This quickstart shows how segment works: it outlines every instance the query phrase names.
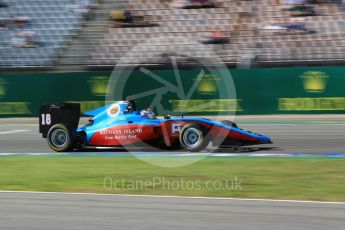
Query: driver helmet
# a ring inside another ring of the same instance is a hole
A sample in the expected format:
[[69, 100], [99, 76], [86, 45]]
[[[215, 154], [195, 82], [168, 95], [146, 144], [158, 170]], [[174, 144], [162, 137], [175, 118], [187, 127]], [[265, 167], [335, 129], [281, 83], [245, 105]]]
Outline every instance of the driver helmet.
[[140, 115], [146, 118], [154, 119], [155, 118], [155, 114], [151, 108], [149, 108], [141, 110]]

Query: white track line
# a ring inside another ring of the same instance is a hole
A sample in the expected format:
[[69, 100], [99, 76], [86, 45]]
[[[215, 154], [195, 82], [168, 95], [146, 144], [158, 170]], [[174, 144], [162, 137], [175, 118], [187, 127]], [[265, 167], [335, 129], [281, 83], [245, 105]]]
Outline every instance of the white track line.
[[[60, 156], [65, 155], [78, 156], [99, 155], [100, 157], [105, 156], [127, 155], [131, 155], [143, 157], [198, 157], [202, 156], [203, 157], [257, 157], [294, 157], [294, 155], [302, 155], [314, 157], [317, 156], [324, 157], [328, 157], [327, 154], [329, 153], [320, 153], [315, 154], [309, 153], [218, 153], [204, 154], [182, 153], [178, 154], [172, 153], [146, 153], [140, 152], [136, 153], [120, 152], [86, 152], [58, 153], [54, 152], [36, 153], [24, 153], [7, 152], [0, 153], [0, 157], [3, 156], [42, 156], [49, 155]], [[344, 153], [339, 153], [339, 157], [343, 157]]]
[[213, 157], [236, 157], [240, 156], [251, 157], [259, 157], [282, 156], [288, 156], [291, 154], [279, 153], [212, 153], [208, 154], [186, 153], [177, 153], [179, 154], [173, 153], [160, 153], [152, 152], [154, 153], [138, 152], [133, 153], [123, 152], [90, 152], [80, 153], [82, 152], [62, 153], [49, 152], [41, 153], [17, 153], [11, 152], [7, 153], [3, 152], [5, 153], [0, 153], [0, 156], [22, 155], [33, 156], [56, 155], [56, 156], [63, 155], [76, 155], [74, 156], [82, 155], [84, 156], [98, 154], [99, 156], [108, 155], [115, 155], [113, 156], [126, 154], [127, 155], [132, 155], [146, 157], [153, 157], [157, 156], [158, 157], [162, 156], [173, 157], [200, 157], [200, 156], [204, 157], [208, 156]]
[[31, 156], [37, 156], [52, 155], [68, 155], [68, 153], [56, 153], [52, 152], [50, 153], [0, 153], [0, 156], [10, 156], [21, 155], [26, 156], [24, 155]]
[[278, 202], [301, 203], [327, 204], [336, 204], [345, 205], [345, 202], [320, 201], [302, 200], [294, 200], [272, 199], [262, 199], [240, 198], [218, 197], [212, 197], [192, 196], [188, 196], [166, 195], [146, 195], [124, 194], [112, 194], [92, 193], [88, 193], [66, 192], [51, 192], [29, 191], [18, 191], [4, 190], [0, 190], [0, 194], [3, 193], [10, 193], [43, 194], [49, 194], [72, 195], [82, 195], [99, 196], [103, 196], [126, 197], [136, 197], [159, 198], [174, 198], [191, 199], [195, 199], [218, 200], [223, 200], [246, 201], [251, 201]]
[[9, 131], [4, 131], [0, 132], [0, 135], [9, 134], [17, 133], [26, 132], [30, 130], [11, 130]]

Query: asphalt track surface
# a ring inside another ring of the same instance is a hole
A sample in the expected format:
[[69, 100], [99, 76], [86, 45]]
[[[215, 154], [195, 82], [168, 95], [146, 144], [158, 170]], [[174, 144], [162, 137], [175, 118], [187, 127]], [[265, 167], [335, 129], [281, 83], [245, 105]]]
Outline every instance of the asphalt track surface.
[[[257, 200], [193, 198], [107, 195], [46, 193], [14, 192], [0, 192], [0, 229], [26, 230], [67, 229], [172, 229], [238, 229], [242, 230], [255, 229], [275, 230], [306, 229], [320, 230], [329, 229], [336, 230], [345, 228], [345, 203], [298, 202]], [[251, 120], [239, 123], [242, 128], [263, 134], [271, 137], [275, 144], [269, 145], [263, 145], [242, 150], [227, 150], [224, 154], [230, 153], [245, 154], [249, 152], [272, 155], [277, 154], [305, 154], [314, 155], [334, 153], [345, 154], [345, 123], [330, 121], [315, 122], [303, 121], [276, 122], [269, 119], [265, 121], [257, 122]], [[38, 125], [31, 120], [0, 120], [0, 155], [13, 154], [28, 154], [32, 153], [55, 154], [49, 148], [38, 132]], [[153, 154], [172, 154], [176, 153], [159, 151]], [[116, 154], [128, 154], [122, 151], [112, 151]], [[177, 152], [183, 156], [186, 152]], [[95, 153], [102, 154], [104, 151]]]
[[0, 194], [0, 217], [1, 229], [25, 230], [68, 229], [81, 229], [85, 230], [106, 229], [119, 229], [123, 230], [130, 229], [168, 229], [194, 229], [198, 230], [207, 229], [238, 229], [242, 230], [255, 229], [275, 230], [306, 229], [321, 230], [328, 229], [337, 230], [344, 229], [345, 221], [345, 203], [296, 202], [257, 200], [192, 198], [170, 197], [133, 196], [111, 195], [73, 194], [43, 193], [17, 193], [7, 192]]
[[[249, 122], [238, 123], [241, 128], [262, 134], [271, 137], [273, 144], [256, 146], [248, 148], [230, 150], [226, 150], [225, 153], [245, 153], [282, 154], [323, 154], [336, 153], [345, 154], [345, 123], [341, 122], [281, 122], [274, 122], [266, 121], [261, 123]], [[46, 142], [38, 132], [38, 126], [32, 118], [29, 122], [23, 121], [18, 122], [15, 120], [4, 120], [0, 121], [0, 153], [54, 153], [48, 146]], [[171, 152], [163, 151], [156, 151], [157, 154], [168, 154]], [[113, 153], [127, 153], [123, 151], [114, 150]], [[180, 150], [178, 153], [184, 154]], [[140, 152], [145, 150], [138, 150]]]

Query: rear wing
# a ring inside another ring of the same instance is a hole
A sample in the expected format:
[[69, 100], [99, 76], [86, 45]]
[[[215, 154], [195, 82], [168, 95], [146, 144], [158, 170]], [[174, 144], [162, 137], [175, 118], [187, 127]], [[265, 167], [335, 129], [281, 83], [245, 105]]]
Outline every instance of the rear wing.
[[55, 105], [44, 105], [40, 107], [39, 112], [39, 131], [45, 139], [46, 138], [49, 130], [53, 125], [58, 124], [63, 124], [68, 127], [70, 131], [75, 131], [78, 127], [80, 116], [80, 104], [76, 103], [63, 103]]

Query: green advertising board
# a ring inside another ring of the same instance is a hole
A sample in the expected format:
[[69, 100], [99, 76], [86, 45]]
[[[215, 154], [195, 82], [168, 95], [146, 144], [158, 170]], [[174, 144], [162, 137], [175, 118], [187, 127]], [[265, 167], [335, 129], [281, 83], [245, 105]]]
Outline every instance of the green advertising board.
[[[239, 114], [304, 114], [345, 113], [345, 84], [344, 67], [317, 67], [313, 68], [270, 68], [243, 70], [230, 70], [235, 89], [229, 86], [229, 82], [222, 80], [217, 74], [206, 72], [199, 78], [200, 70], [180, 70], [181, 82], [176, 82], [175, 71], [163, 70], [152, 70], [153, 74], [161, 77], [161, 81], [148, 77], [140, 71], [135, 71], [131, 73], [124, 83], [107, 88], [111, 72], [81, 72], [59, 73], [21, 74], [0, 74], [0, 117], [27, 116], [36, 116], [40, 105], [64, 102], [80, 102], [82, 111], [86, 111], [104, 105], [109, 98], [107, 92], [120, 90], [122, 93], [111, 99], [122, 99], [126, 96], [133, 95], [139, 95], [144, 92], [153, 92], [152, 94], [143, 96], [138, 99], [140, 107], [148, 106], [157, 95], [156, 90], [160, 93], [159, 103], [166, 109], [175, 113], [194, 114], [225, 114], [235, 112]], [[180, 95], [171, 89], [175, 86], [183, 86], [184, 97]], [[225, 90], [237, 92], [224, 95]], [[193, 94], [187, 95], [191, 88], [195, 89]], [[161, 90], [170, 85], [169, 89]], [[199, 106], [207, 103], [206, 107]]]

